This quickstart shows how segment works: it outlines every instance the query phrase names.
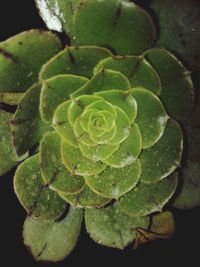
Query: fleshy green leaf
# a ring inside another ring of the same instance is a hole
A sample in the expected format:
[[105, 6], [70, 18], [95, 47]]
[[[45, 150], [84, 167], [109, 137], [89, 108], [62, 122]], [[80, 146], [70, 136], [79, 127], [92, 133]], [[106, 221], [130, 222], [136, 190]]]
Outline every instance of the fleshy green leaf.
[[38, 144], [41, 138], [46, 131], [50, 130], [49, 126], [46, 125], [41, 119], [39, 112], [39, 100], [41, 89], [40, 85], [35, 84], [28, 90], [22, 99], [16, 111], [12, 120], [12, 126], [13, 140], [16, 151], [18, 155], [22, 155], [25, 153], [35, 145]]
[[85, 207], [91, 208], [92, 207], [101, 207], [105, 205], [110, 202], [110, 199], [108, 198], [103, 197], [93, 191], [86, 185], [84, 189], [84, 190], [77, 194], [73, 194], [59, 193], [60, 197], [64, 199], [64, 200], [68, 202], [73, 206], [81, 208], [80, 207], [86, 208]]
[[82, 217], [82, 209], [76, 209], [72, 207], [67, 214], [63, 220], [57, 222], [53, 221], [39, 220], [32, 217], [28, 217], [24, 223], [23, 236], [24, 242], [26, 246], [30, 249], [34, 257], [38, 261], [47, 261], [56, 262], [62, 260], [71, 253], [75, 246], [77, 242], [81, 227]]
[[166, 203], [167, 203], [174, 193], [176, 189], [177, 185], [177, 175], [175, 174], [171, 176], [156, 183], [148, 184], [141, 183], [128, 193], [120, 199], [119, 203], [119, 207], [122, 211], [131, 216], [144, 216], [152, 213], [158, 211], [162, 211], [162, 209]]
[[77, 193], [83, 190], [85, 183], [84, 178], [79, 176], [75, 176], [71, 175], [62, 162], [61, 155], [61, 141], [57, 134], [54, 132], [52, 133], [48, 133], [44, 135], [40, 143], [40, 167], [42, 176], [46, 185], [47, 185], [54, 190], [69, 193]]
[[11, 131], [10, 122], [12, 118], [13, 115], [7, 112], [5, 112], [1, 110], [0, 113], [0, 156], [1, 160], [0, 169], [0, 176], [2, 176], [4, 174], [17, 164], [17, 157], [12, 141], [12, 135]]
[[200, 55], [200, 45], [199, 47], [200, 39], [200, 15], [200, 8], [199, 1], [177, 0], [176, 1], [172, 0], [162, 1], [164, 0], [153, 0], [152, 3], [152, 7], [155, 14], [159, 23], [159, 37], [157, 41], [157, 46], [165, 48], [175, 52], [188, 64], [195, 70], [200, 70], [200, 63], [199, 59]]
[[191, 110], [193, 104], [194, 94], [194, 90], [192, 81], [190, 75], [187, 70], [182, 64], [182, 63], [175, 58], [171, 53], [163, 49], [159, 49], [155, 48], [146, 52], [145, 57], [156, 70], [161, 80], [161, 84], [162, 88], [161, 93], [161, 97], [169, 115], [176, 119], [184, 119], [188, 115]]
[[200, 162], [196, 162], [188, 161], [187, 163], [187, 167], [183, 168], [181, 174], [181, 178], [180, 191], [175, 200], [174, 204], [173, 204], [176, 208], [183, 209], [187, 209], [195, 207], [199, 205], [200, 205]]
[[74, 131], [72, 127], [69, 122], [68, 117], [68, 111], [71, 104], [71, 101], [66, 101], [58, 106], [54, 114], [53, 121], [53, 126], [59, 136], [66, 142], [75, 147], [79, 147], [77, 145], [76, 135], [75, 137]]
[[[99, 97], [94, 95], [85, 95], [74, 98], [76, 99], [72, 98], [72, 101], [73, 99], [71, 106], [69, 108], [68, 114], [69, 122], [73, 127], [76, 120], [83, 112], [88, 105], [93, 104], [97, 101], [100, 100], [102, 100], [103, 99]], [[112, 108], [112, 111], [115, 112], [114, 108]], [[91, 108], [93, 108], [92, 106]], [[110, 111], [109, 109], [108, 111]], [[105, 109], [105, 106], [104, 107]]]
[[118, 54], [124, 55], [131, 54], [140, 54], [149, 47], [150, 47], [154, 39], [154, 28], [153, 23], [149, 15], [142, 9], [129, 1], [104, 0], [100, 1], [94, 1], [90, 0], [85, 2], [75, 11], [74, 20], [75, 38], [71, 38], [72, 43], [75, 43], [79, 45], [97, 45], [105, 47], [110, 47]]
[[100, 162], [96, 162], [89, 159], [83, 156], [83, 155], [79, 149], [71, 146], [65, 142], [62, 142], [61, 146], [61, 150], [62, 158], [63, 162], [72, 175], [83, 175], [81, 176], [88, 175], [94, 175], [99, 173], [103, 171], [106, 167], [106, 165], [99, 161]]
[[37, 218], [48, 219], [57, 219], [64, 211], [66, 207], [66, 203], [52, 190], [47, 187], [43, 182], [40, 171], [39, 160], [38, 154], [25, 160], [18, 168], [15, 174], [14, 181], [14, 186], [15, 192], [21, 204], [25, 208], [29, 215], [31, 215]]
[[160, 139], [164, 132], [168, 118], [168, 116], [162, 103], [157, 96], [156, 96], [149, 91], [144, 89], [136, 89], [132, 91], [135, 98], [137, 102], [138, 106], [138, 114], [136, 119], [136, 123], [137, 123], [141, 132], [142, 138], [143, 148], [148, 148], [154, 145]]
[[98, 92], [94, 94], [97, 95], [103, 98], [107, 101], [114, 105], [115, 105], [122, 109], [128, 116], [131, 123], [133, 123], [137, 115], [137, 103], [133, 96], [131, 95], [130, 91], [128, 92], [124, 92], [120, 90], [107, 90], [109, 91]]
[[152, 147], [143, 151], [140, 157], [141, 163], [142, 168], [141, 181], [145, 183], [150, 183], [158, 181], [166, 177], [172, 173], [180, 164], [182, 155], [183, 145], [183, 138], [181, 129], [179, 125], [173, 120], [169, 120], [164, 133], [159, 141]]
[[69, 99], [70, 94], [77, 90], [85, 84], [85, 83], [89, 80], [85, 78], [80, 76], [72, 75], [58, 75], [48, 80], [44, 81], [43, 84], [40, 97], [40, 108], [41, 116], [44, 121], [48, 123], [52, 122], [53, 115], [58, 105], [65, 101]]
[[90, 237], [100, 244], [105, 246], [122, 249], [132, 242], [137, 237], [134, 230], [140, 227], [145, 229], [148, 227], [149, 221], [148, 217], [138, 217], [132, 218], [125, 214], [120, 212], [115, 206], [111, 206], [111, 207], [99, 209], [86, 209], [85, 218], [86, 227], [87, 231], [90, 235]]
[[46, 63], [42, 68], [40, 74], [40, 80], [45, 80], [57, 75], [62, 74], [71, 74], [83, 76], [89, 78], [93, 77], [93, 70], [97, 63], [101, 60], [112, 55], [110, 51], [106, 49], [100, 47], [90, 46], [85, 46], [81, 47], [68, 47], [55, 56]]
[[117, 168], [124, 168], [124, 167], [134, 163], [138, 157], [141, 151], [142, 147], [142, 140], [139, 128], [137, 125], [138, 124], [133, 124], [130, 130], [130, 134], [129, 135], [125, 141], [121, 143], [119, 149], [115, 152], [108, 158], [105, 160], [104, 161], [106, 164], [112, 167]]
[[109, 70], [105, 69], [101, 69], [96, 75], [94, 75], [92, 79], [81, 88], [79, 90], [72, 94], [73, 97], [76, 97], [80, 95], [87, 94], [92, 94], [96, 92], [102, 91], [113, 90], [113, 89], [127, 91], [125, 90], [130, 90], [131, 86], [128, 80], [124, 75], [117, 71]]
[[94, 71], [95, 75], [101, 68], [110, 69], [121, 72], [123, 74], [128, 78], [130, 82], [132, 87], [141, 87], [151, 91], [157, 95], [161, 94], [161, 82], [159, 77], [157, 73], [149, 63], [141, 56], [114, 56], [112, 57], [106, 58], [99, 62], [99, 64], [95, 67]]
[[54, 55], [59, 52], [60, 48], [60, 43], [57, 38], [51, 33], [38, 30], [29, 30], [31, 31], [26, 31], [8, 39], [5, 41], [0, 43], [0, 92], [25, 92], [32, 84], [38, 80], [38, 74], [42, 65]]
[[140, 177], [141, 171], [141, 166], [139, 161], [136, 161], [136, 162], [126, 167], [122, 168], [117, 168], [107, 167], [103, 172], [98, 175], [90, 176], [85, 176], [86, 183], [96, 192], [101, 195], [108, 198], [117, 199], [132, 189], [137, 183]]

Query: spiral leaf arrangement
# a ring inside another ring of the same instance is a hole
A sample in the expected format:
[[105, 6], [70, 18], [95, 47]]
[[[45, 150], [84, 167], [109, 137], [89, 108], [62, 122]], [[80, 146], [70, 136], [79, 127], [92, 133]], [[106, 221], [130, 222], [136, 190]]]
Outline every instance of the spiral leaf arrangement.
[[[127, 0], [115, 1], [72, 1], [64, 0], [44, 1], [38, 0], [37, 3], [44, 18], [52, 29], [64, 30], [70, 35], [72, 46], [67, 46], [63, 51], [57, 37], [49, 32], [34, 30], [24, 32], [5, 41], [0, 44], [0, 97], [3, 104], [17, 106], [14, 114], [2, 111], [0, 128], [1, 136], [1, 175], [21, 161], [14, 177], [14, 188], [20, 202], [28, 214], [24, 227], [23, 235], [25, 243], [31, 250], [36, 260], [60, 261], [73, 250], [79, 236], [84, 208], [84, 216], [86, 228], [92, 239], [105, 246], [122, 249], [134, 241], [135, 247], [147, 241], [158, 237], [169, 238], [174, 232], [174, 222], [172, 214], [168, 211], [162, 212], [163, 207], [174, 197], [176, 206], [180, 208], [190, 207], [199, 204], [199, 186], [197, 186], [192, 202], [188, 195], [191, 191], [191, 179], [198, 176], [190, 165], [182, 191], [177, 194], [184, 140], [182, 132], [196, 116], [197, 112], [192, 110], [194, 99], [194, 90], [190, 74], [181, 62], [172, 53], [162, 48], [151, 48], [156, 35], [152, 19], [144, 10]], [[192, 126], [185, 137], [193, 142]], [[190, 155], [196, 154], [190, 149]], [[191, 171], [197, 175], [192, 176]]]

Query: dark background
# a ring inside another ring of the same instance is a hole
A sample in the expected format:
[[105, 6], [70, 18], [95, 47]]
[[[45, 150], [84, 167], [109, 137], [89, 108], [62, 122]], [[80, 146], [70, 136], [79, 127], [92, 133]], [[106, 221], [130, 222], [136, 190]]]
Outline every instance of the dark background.
[[[188, 211], [183, 211], [173, 210], [177, 224], [177, 228], [175, 236], [169, 240], [158, 240], [145, 245], [133, 252], [131, 246], [122, 251], [117, 250], [104, 247], [93, 242], [88, 236], [83, 229], [77, 245], [75, 249], [69, 257], [62, 262], [54, 264], [46, 263], [38, 263], [34, 261], [32, 257], [23, 245], [23, 241], [21, 235], [23, 222], [26, 215], [15, 196], [13, 189], [13, 183], [12, 179], [14, 170], [0, 179], [0, 242], [1, 246], [0, 253], [0, 262], [7, 266], [14, 265], [31, 267], [36, 266], [78, 266], [78, 264], [86, 266], [106, 266], [110, 265], [121, 266], [151, 266], [172, 266], [176, 263], [177, 265], [186, 264], [193, 267], [200, 266], [199, 260], [200, 248], [199, 242], [200, 240], [200, 208], [196, 208]], [[7, 0], [5, 1], [1, 0], [0, 11], [0, 41], [5, 39], [24, 30], [35, 28], [45, 29], [45, 25], [39, 16], [33, 0]], [[150, 1], [137, 1], [140, 2], [147, 3]]]

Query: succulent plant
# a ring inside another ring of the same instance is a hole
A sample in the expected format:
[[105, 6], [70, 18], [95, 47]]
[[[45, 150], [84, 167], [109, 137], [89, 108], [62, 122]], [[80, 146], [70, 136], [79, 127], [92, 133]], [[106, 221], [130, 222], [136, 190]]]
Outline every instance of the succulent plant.
[[[20, 162], [14, 177], [14, 188], [18, 198], [28, 215], [24, 225], [23, 235], [25, 244], [30, 248], [35, 260], [60, 261], [69, 254], [75, 246], [80, 232], [83, 214], [87, 231], [96, 242], [106, 246], [122, 249], [134, 241], [134, 247], [158, 237], [167, 238], [174, 233], [174, 221], [172, 213], [163, 209], [169, 202], [179, 208], [188, 208], [200, 204], [199, 191], [199, 151], [196, 146], [199, 130], [196, 126], [198, 121], [199, 105], [194, 106], [194, 89], [190, 74], [184, 65], [170, 52], [162, 48], [153, 48], [156, 31], [151, 17], [142, 9], [130, 1], [103, 0], [67, 1], [60, 0], [45, 1], [37, 0], [41, 13], [51, 29], [64, 30], [69, 34], [72, 45], [62, 49], [61, 44], [57, 37], [50, 32], [35, 30], [24, 32], [0, 43], [0, 99], [3, 104], [17, 106], [13, 114], [4, 111], [0, 112], [1, 152], [1, 160], [0, 171], [2, 175]], [[182, 160], [184, 146], [188, 149], [186, 165]], [[182, 189], [177, 191], [177, 186], [184, 177]]]

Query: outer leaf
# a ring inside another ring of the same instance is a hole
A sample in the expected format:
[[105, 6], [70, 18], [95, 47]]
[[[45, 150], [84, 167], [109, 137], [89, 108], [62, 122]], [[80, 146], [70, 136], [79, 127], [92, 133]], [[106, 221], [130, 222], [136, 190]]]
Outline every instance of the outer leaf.
[[125, 214], [120, 212], [116, 208], [115, 206], [111, 206], [111, 207], [99, 209], [86, 209], [85, 218], [86, 226], [87, 230], [93, 240], [94, 239], [97, 243], [105, 246], [122, 249], [124, 248], [135, 239], [136, 235], [134, 230], [139, 227], [146, 228], [148, 227], [149, 221], [148, 217], [138, 217], [132, 218]]
[[188, 64], [195, 70], [200, 70], [200, 63], [199, 59], [200, 55], [200, 49], [199, 45], [200, 41], [200, 8], [199, 1], [181, 0], [170, 0], [166, 1], [160, 0], [153, 0], [152, 3], [152, 7], [159, 22], [159, 37], [157, 41], [157, 46], [165, 48], [175, 52]]
[[134, 4], [130, 1], [103, 0], [99, 1], [88, 0], [81, 4], [75, 13], [74, 21], [75, 37], [71, 39], [73, 43], [81, 45], [97, 45], [105, 47], [110, 47], [118, 54], [124, 55], [131, 54], [139, 54], [141, 53], [151, 46], [155, 36], [153, 22], [147, 13], [139, 7]]
[[17, 164], [17, 157], [12, 141], [12, 136], [11, 131], [10, 122], [12, 118], [12, 114], [5, 112], [1, 110], [0, 113], [0, 156], [1, 160], [0, 169], [0, 176], [7, 172], [8, 171]]
[[28, 90], [22, 99], [14, 115], [12, 122], [13, 141], [16, 151], [18, 155], [22, 155], [30, 149], [35, 145], [38, 144], [41, 138], [46, 131], [50, 130], [49, 126], [46, 125], [41, 119], [39, 112], [39, 98], [41, 90], [41, 85], [35, 84]]
[[173, 120], [169, 120], [164, 133], [160, 140], [152, 147], [143, 151], [140, 157], [142, 170], [141, 181], [145, 183], [150, 183], [158, 181], [166, 177], [172, 173], [180, 164], [182, 156], [183, 146], [183, 138], [181, 129], [179, 125]]
[[163, 49], [159, 49], [155, 48], [146, 52], [145, 57], [156, 70], [161, 80], [161, 84], [162, 88], [161, 97], [169, 115], [176, 119], [185, 119], [191, 110], [193, 105], [194, 93], [194, 89], [192, 81], [190, 75], [187, 70], [182, 64], [182, 63], [178, 61], [176, 57], [169, 52]]
[[0, 43], [0, 92], [25, 92], [32, 84], [38, 80], [38, 74], [42, 65], [54, 55], [59, 52], [60, 48], [60, 43], [56, 37], [52, 33], [36, 30], [30, 30], [32, 31], [27, 31], [10, 38], [4, 42]]
[[77, 242], [81, 227], [82, 217], [82, 210], [73, 208], [71, 208], [65, 218], [61, 221], [56, 222], [52, 221], [40, 220], [30, 217], [27, 218], [24, 224], [23, 236], [25, 245], [30, 249], [35, 259], [39, 261], [49, 261], [56, 262], [62, 260], [71, 253], [75, 246]]
[[187, 209], [195, 207], [199, 205], [200, 205], [200, 162], [196, 162], [188, 161], [187, 163], [187, 167], [183, 168], [181, 175], [181, 180], [180, 191], [175, 200], [174, 205], [176, 208], [183, 209]]
[[46, 186], [44, 184], [41, 176], [39, 162], [39, 158], [37, 154], [24, 161], [18, 168], [15, 174], [14, 181], [14, 186], [15, 192], [21, 204], [25, 208], [29, 215], [31, 215], [37, 218], [46, 219], [57, 219], [64, 211], [66, 207], [66, 203], [53, 191]]
[[152, 213], [157, 211], [161, 211], [163, 207], [169, 200], [173, 195], [176, 189], [177, 185], [177, 175], [175, 174], [165, 179], [158, 182], [159, 183], [145, 184], [141, 183], [128, 193], [120, 199], [119, 203], [119, 207], [122, 211], [131, 216], [144, 216]]
[[93, 77], [93, 70], [97, 63], [104, 58], [112, 56], [111, 52], [108, 50], [100, 47], [92, 46], [84, 46], [80, 47], [68, 47], [55, 56], [44, 65], [41, 70], [40, 75], [40, 81], [45, 80], [57, 75], [62, 74], [71, 74], [83, 76], [89, 78]]

